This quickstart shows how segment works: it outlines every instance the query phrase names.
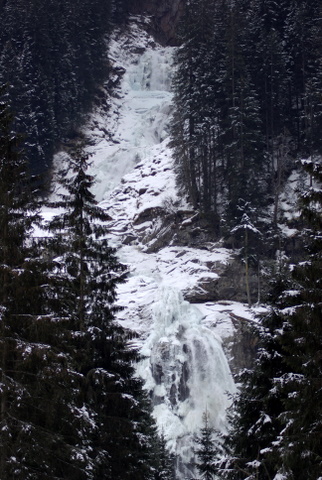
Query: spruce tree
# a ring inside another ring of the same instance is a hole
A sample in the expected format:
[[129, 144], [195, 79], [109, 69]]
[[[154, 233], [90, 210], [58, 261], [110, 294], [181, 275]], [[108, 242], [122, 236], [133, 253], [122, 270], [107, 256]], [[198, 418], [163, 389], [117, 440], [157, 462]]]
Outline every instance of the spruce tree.
[[221, 473], [224, 478], [237, 480], [244, 479], [271, 479], [279, 472], [282, 463], [278, 455], [278, 444], [281, 431], [285, 427], [281, 416], [284, 411], [284, 404], [285, 396], [279, 389], [278, 380], [289, 371], [284, 359], [285, 354], [282, 348], [280, 340], [284, 319], [280, 311], [285, 305], [284, 290], [291, 286], [286, 265], [280, 271], [274, 272], [274, 277], [271, 283], [271, 292], [269, 298], [270, 308], [267, 314], [261, 316], [250, 328], [253, 336], [258, 342], [257, 354], [253, 368], [244, 370], [239, 377], [240, 389], [235, 397], [230, 415], [231, 421], [230, 431], [225, 438], [226, 453], [221, 461]]
[[106, 222], [110, 216], [99, 207], [91, 191], [94, 179], [88, 172], [89, 158], [82, 148], [77, 148], [71, 155], [60, 182], [63, 190], [54, 206], [63, 210], [53, 220], [50, 227], [54, 234], [52, 247], [56, 254], [57, 273], [53, 279], [53, 288], [59, 292], [58, 314], [71, 320], [74, 326], [74, 337], [72, 341], [73, 355], [77, 364], [79, 374], [84, 380], [80, 393], [86, 411], [94, 426], [93, 435], [86, 441], [90, 444], [93, 467], [93, 478], [98, 480], [107, 479], [123, 480], [135, 478], [139, 480], [152, 479], [155, 466], [156, 431], [152, 420], [149, 403], [140, 379], [135, 377], [134, 364], [138, 354], [127, 346], [126, 333], [116, 322], [115, 315], [118, 308], [115, 304], [117, 285], [123, 280], [124, 268], [118, 261], [114, 251], [108, 244]]
[[257, 267], [258, 282], [258, 291], [257, 300], [259, 299], [260, 293], [260, 288], [259, 284], [260, 278], [260, 258], [262, 250], [262, 235], [259, 229], [254, 224], [252, 219], [258, 218], [258, 213], [256, 209], [251, 207], [249, 202], [243, 203], [244, 202], [237, 204], [238, 217], [235, 220], [236, 224], [230, 232], [230, 234], [234, 240], [234, 246], [240, 249], [239, 251], [239, 255], [245, 267], [245, 286], [247, 302], [250, 307], [253, 302], [251, 297], [250, 278], [250, 269], [256, 267]]
[[305, 160], [304, 167], [312, 178], [312, 185], [301, 197], [301, 216], [307, 227], [304, 231], [308, 255], [306, 259], [293, 268], [288, 281], [274, 282], [271, 312], [262, 319], [258, 332], [259, 342], [259, 354], [253, 370], [242, 375], [242, 386], [236, 402], [237, 414], [233, 421], [233, 428], [227, 443], [231, 448], [231, 456], [224, 474], [225, 478], [237, 479], [244, 478], [280, 478], [302, 480], [319, 478], [322, 466], [321, 451], [322, 426], [321, 421], [321, 354], [322, 335], [321, 318], [321, 239], [322, 171], [321, 164]]
[[267, 166], [260, 108], [260, 102], [255, 83], [252, 80], [250, 67], [247, 61], [246, 50], [247, 52], [246, 41], [248, 25], [244, 2], [228, 2], [229, 6], [226, 13], [226, 24], [224, 54], [224, 60], [221, 71], [223, 99], [218, 122], [222, 138], [222, 153], [224, 165], [224, 177], [225, 193], [224, 197], [225, 207], [225, 217], [232, 227], [233, 222], [238, 214], [238, 203], [251, 202], [254, 207], [265, 206], [267, 189]]
[[170, 454], [170, 453], [166, 445], [166, 441], [163, 433], [158, 437], [156, 454], [157, 460], [156, 468], [154, 476], [154, 480], [175, 480], [174, 461], [174, 455]]
[[0, 106], [0, 307], [1, 312], [0, 365], [0, 461], [1, 477], [5, 480], [13, 478], [29, 480], [38, 478], [51, 479], [87, 479], [85, 472], [90, 464], [79, 438], [79, 431], [88, 428], [73, 397], [73, 392], [79, 388], [79, 377], [68, 355], [63, 349], [69, 331], [64, 322], [52, 314], [47, 301], [50, 295], [47, 288], [50, 268], [31, 236], [33, 225], [39, 221], [36, 192], [31, 189], [27, 171], [27, 165], [17, 137], [12, 130], [12, 118], [6, 101], [2, 99]]
[[289, 96], [292, 101], [291, 110], [291, 121], [288, 128], [292, 131], [298, 147], [307, 156], [321, 150], [320, 136], [318, 131], [321, 127], [321, 104], [318, 97], [321, 86], [321, 46], [318, 39], [321, 37], [322, 25], [320, 13], [321, 7], [319, 0], [306, 1], [302, 2], [297, 0], [288, 5], [288, 13], [285, 25], [284, 43], [286, 50], [286, 67], [289, 73]]
[[283, 419], [285, 423], [285, 429], [281, 435], [280, 452], [288, 478], [300, 480], [307, 478], [312, 480], [320, 477], [322, 469], [322, 416], [321, 407], [322, 403], [321, 390], [322, 364], [321, 359], [322, 331], [322, 312], [321, 308], [322, 288], [321, 280], [322, 276], [322, 247], [321, 243], [322, 221], [322, 168], [320, 162], [310, 161], [303, 162], [305, 169], [312, 178], [312, 185], [301, 197], [301, 212], [302, 218], [306, 223], [305, 235], [308, 255], [306, 260], [298, 264], [294, 269], [292, 273], [297, 288], [293, 290], [289, 296], [289, 308], [284, 311], [284, 323], [282, 339], [282, 346], [287, 355], [286, 360], [290, 373], [282, 377], [280, 383], [280, 390], [286, 398]]
[[76, 3], [72, 0], [8, 0], [0, 5], [0, 82], [11, 83], [10, 96], [13, 107], [17, 113], [15, 130], [27, 135], [24, 146], [26, 155], [35, 171], [45, 171], [51, 162], [52, 156], [61, 141], [73, 133], [77, 127], [83, 120], [83, 114], [88, 112], [97, 93], [97, 86], [103, 83], [108, 76], [107, 61], [107, 41], [114, 21], [113, 17], [123, 6], [123, 2], [111, 0], [81, 0]]
[[214, 28], [214, 18], [218, 17], [217, 6], [211, 2], [203, 0], [189, 0], [186, 4], [183, 18], [179, 29], [182, 44], [175, 54], [176, 73], [174, 79], [175, 103], [176, 107], [172, 125], [172, 134], [178, 184], [182, 191], [188, 194], [192, 204], [207, 213], [218, 214], [217, 208], [218, 192], [217, 163], [213, 150], [216, 134], [213, 121], [215, 104], [214, 97], [216, 92], [215, 77], [213, 71], [216, 67], [213, 50], [220, 35]]
[[243, 12], [244, 6], [242, 2], [207, 2], [203, 0], [189, 0], [182, 22], [182, 43], [175, 56], [176, 71], [174, 79], [174, 95], [175, 111], [172, 126], [172, 144], [176, 161], [177, 182], [183, 192], [188, 193], [191, 203], [211, 218], [218, 232], [220, 216], [230, 221], [236, 216], [236, 206], [239, 201], [251, 201], [258, 204], [266, 204], [267, 178], [263, 173], [266, 169], [265, 144], [261, 124], [260, 102], [246, 61], [245, 48], [246, 24]]
[[201, 479], [206, 480], [213, 480], [217, 471], [215, 464], [215, 455], [217, 451], [215, 444], [214, 434], [214, 430], [211, 426], [208, 412], [206, 411], [203, 415], [203, 425], [200, 430], [200, 434], [197, 436], [195, 441], [196, 445], [195, 452], [197, 459], [196, 467]]

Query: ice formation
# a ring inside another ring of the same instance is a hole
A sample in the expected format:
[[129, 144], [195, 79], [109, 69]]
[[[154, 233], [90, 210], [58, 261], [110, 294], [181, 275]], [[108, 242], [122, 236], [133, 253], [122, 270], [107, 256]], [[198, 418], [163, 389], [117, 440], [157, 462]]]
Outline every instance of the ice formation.
[[134, 26], [133, 36], [139, 41], [135, 45], [130, 33], [125, 37], [112, 41], [110, 49], [110, 57], [113, 63], [114, 69], [124, 72], [119, 93], [119, 98], [114, 98], [111, 108], [106, 112], [99, 111], [92, 119], [88, 133], [95, 143], [89, 150], [93, 155], [93, 172], [97, 179], [96, 195], [99, 200], [107, 199], [111, 190], [119, 185], [125, 174], [130, 172], [139, 161], [144, 160], [150, 153], [150, 148], [162, 142], [166, 136], [165, 126], [168, 121], [172, 98], [171, 87], [171, 74], [172, 52], [171, 48], [145, 46], [150, 41], [145, 33], [140, 41], [139, 35]]
[[128, 282], [120, 287], [119, 294], [120, 303], [126, 307], [120, 314], [120, 321], [141, 334], [138, 343], [144, 358], [138, 366], [138, 373], [145, 381], [154, 403], [154, 416], [172, 451], [176, 454], [178, 461], [177, 478], [190, 478], [193, 473], [192, 435], [202, 426], [202, 416], [206, 409], [214, 427], [223, 430], [226, 423], [225, 410], [229, 403], [227, 394], [234, 391], [234, 384], [219, 336], [209, 323], [216, 324], [216, 310], [211, 310], [212, 321], [208, 322], [198, 306], [189, 304], [183, 297], [182, 291], [193, 286], [196, 264], [193, 259], [194, 254], [200, 264], [200, 276], [207, 268], [207, 255], [217, 255], [219, 263], [227, 261], [227, 254], [224, 250], [211, 253], [199, 250], [194, 253], [188, 248], [165, 248], [154, 254], [145, 253], [143, 246], [138, 243], [123, 245], [122, 240], [128, 231], [134, 228], [134, 220], [142, 207], [160, 205], [167, 199], [177, 199], [170, 151], [167, 145], [167, 126], [171, 109], [171, 89], [172, 49], [159, 47], [144, 33], [133, 25], [131, 33], [113, 41], [110, 53], [116, 68], [122, 72], [122, 79], [110, 109], [106, 112], [101, 109], [93, 115], [86, 132], [91, 139], [92, 169], [97, 181], [95, 193], [102, 206], [108, 209], [113, 219], [111, 226], [111, 243], [118, 248], [121, 260], [128, 264], [130, 272]]
[[226, 358], [224, 354], [220, 340], [211, 329], [202, 324], [202, 315], [196, 306], [190, 304], [182, 298], [181, 293], [172, 287], [160, 286], [152, 309], [153, 323], [151, 333], [145, 342], [141, 351], [146, 357], [139, 366], [138, 372], [146, 381], [147, 387], [152, 394], [154, 405], [154, 416], [167, 441], [170, 448], [177, 456], [177, 473], [185, 478], [193, 473], [193, 434], [199, 430], [202, 423], [202, 415], [207, 411], [214, 427], [220, 431], [225, 430], [226, 418], [226, 409], [228, 405], [227, 393], [234, 391], [234, 385]]

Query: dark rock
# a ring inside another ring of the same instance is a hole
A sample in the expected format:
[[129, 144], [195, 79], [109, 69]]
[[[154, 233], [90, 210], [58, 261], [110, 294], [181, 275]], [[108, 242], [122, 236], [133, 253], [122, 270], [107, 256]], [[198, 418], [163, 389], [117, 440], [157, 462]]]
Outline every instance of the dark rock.
[[216, 301], [220, 299], [218, 292], [217, 283], [217, 279], [211, 278], [208, 279], [200, 280], [197, 287], [188, 291], [183, 292], [184, 299], [192, 303], [203, 303], [209, 301]]
[[124, 238], [122, 243], [125, 245], [130, 245], [134, 242], [137, 241], [137, 237], [133, 234], [129, 233], [131, 234], [129, 234]]
[[147, 208], [141, 211], [135, 218], [133, 222], [133, 225], [138, 225], [145, 222], [150, 221], [154, 219], [159, 216], [163, 217], [165, 213], [164, 209], [162, 207], [156, 206], [158, 207], [153, 207]]
[[251, 369], [253, 368], [257, 350], [258, 338], [254, 333], [254, 329], [252, 329], [252, 322], [246, 319], [233, 314], [230, 315], [235, 328], [235, 332], [232, 338], [224, 340], [224, 348], [228, 355], [230, 367], [234, 375], [237, 375], [246, 368], [247, 369]]
[[[245, 267], [237, 257], [235, 257], [220, 274], [217, 284], [218, 299], [222, 299], [247, 303], [246, 280]], [[257, 273], [258, 272], [251, 268], [249, 270], [249, 277], [250, 295], [252, 303], [256, 303], [258, 298], [258, 278]]]
[[175, 406], [177, 403], [177, 389], [175, 384], [172, 384], [170, 390], [170, 401], [173, 406]]
[[188, 398], [190, 394], [190, 392], [187, 384], [189, 377], [189, 371], [187, 362], [184, 362], [182, 369], [179, 386], [179, 398], [180, 402], [182, 402]]
[[132, 0], [130, 9], [132, 14], [142, 14], [152, 16], [151, 28], [151, 32], [157, 40], [166, 45], [177, 45], [176, 29], [184, 8], [185, 0]]
[[162, 366], [158, 364], [152, 364], [152, 373], [153, 377], [156, 382], [157, 385], [159, 385], [162, 383], [163, 373]]

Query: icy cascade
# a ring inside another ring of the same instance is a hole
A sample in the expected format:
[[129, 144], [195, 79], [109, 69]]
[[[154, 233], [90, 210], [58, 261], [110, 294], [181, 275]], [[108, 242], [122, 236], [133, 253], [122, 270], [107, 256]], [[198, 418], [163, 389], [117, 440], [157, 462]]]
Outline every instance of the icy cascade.
[[226, 358], [223, 352], [220, 340], [211, 329], [202, 324], [202, 315], [196, 307], [183, 300], [182, 295], [175, 289], [160, 285], [155, 298], [155, 303], [152, 309], [153, 321], [152, 331], [142, 348], [142, 353], [147, 358], [139, 365], [139, 372], [146, 380], [146, 384], [152, 394], [154, 405], [154, 415], [159, 427], [163, 431], [169, 447], [177, 456], [178, 462], [178, 473], [184, 477], [193, 474], [192, 462], [193, 458], [192, 450], [193, 446], [192, 436], [201, 427], [203, 413], [207, 411], [214, 427], [222, 432], [225, 428], [225, 414], [228, 403], [227, 392], [234, 392], [234, 385]]
[[166, 125], [168, 121], [171, 105], [172, 95], [170, 91], [171, 83], [171, 69], [172, 49], [146, 45], [152, 41], [145, 34], [141, 34], [142, 39], [134, 45], [129, 41], [130, 35], [139, 36], [135, 29], [127, 37], [123, 37], [113, 41], [110, 47], [110, 56], [114, 70], [123, 73], [121, 84], [113, 101], [110, 111], [97, 113], [93, 118], [86, 133], [94, 140], [94, 144], [89, 150], [93, 155], [93, 173], [96, 177], [97, 183], [95, 191], [98, 200], [105, 200], [111, 191], [120, 184], [124, 175], [130, 172], [138, 162], [146, 159], [150, 152], [150, 148], [162, 142], [166, 137]]
[[190, 290], [202, 279], [214, 279], [219, 276], [209, 270], [208, 266], [214, 259], [218, 264], [226, 262], [229, 255], [224, 249], [199, 250], [186, 247], [166, 247], [155, 253], [146, 253], [144, 245], [140, 241], [136, 230], [153, 230], [154, 219], [138, 224], [136, 218], [148, 209], [164, 209], [164, 203], [171, 198], [175, 204], [179, 201], [175, 187], [171, 153], [168, 147], [167, 132], [172, 95], [170, 91], [172, 49], [160, 47], [134, 24], [129, 34], [120, 37], [112, 43], [110, 54], [115, 71], [121, 72], [121, 81], [109, 111], [101, 109], [93, 115], [85, 134], [89, 137], [93, 163], [92, 169], [97, 181], [95, 193], [112, 218], [110, 225], [110, 243], [117, 247], [121, 261], [129, 266], [130, 274], [128, 281], [119, 287], [119, 303], [125, 307], [119, 317], [120, 322], [140, 335], [138, 345], [145, 358], [138, 367], [138, 372], [143, 378], [154, 402], [154, 415], [158, 426], [178, 460], [177, 476], [181, 479], [192, 476], [192, 437], [201, 427], [203, 413], [207, 409], [214, 426], [221, 430], [225, 428], [225, 410], [228, 404], [227, 392], [234, 392], [234, 386], [219, 336], [214, 333], [223, 316], [227, 325], [228, 314], [217, 314], [215, 304], [208, 305], [209, 315], [183, 299], [182, 293]]

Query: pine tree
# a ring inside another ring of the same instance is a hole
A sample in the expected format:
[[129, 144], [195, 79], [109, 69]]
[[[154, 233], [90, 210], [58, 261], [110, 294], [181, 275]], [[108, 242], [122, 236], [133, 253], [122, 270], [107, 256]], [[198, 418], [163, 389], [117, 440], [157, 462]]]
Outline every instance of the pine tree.
[[13, 478], [29, 480], [39, 478], [56, 478], [85, 479], [85, 469], [91, 465], [79, 442], [78, 431], [87, 428], [71, 393], [78, 388], [79, 378], [66, 352], [60, 348], [66, 341], [66, 324], [53, 316], [47, 301], [48, 272], [49, 268], [31, 237], [33, 225], [38, 221], [38, 207], [36, 194], [30, 187], [25, 159], [19, 145], [19, 140], [12, 130], [12, 118], [5, 100], [0, 103], [0, 306], [1, 313], [0, 366], [0, 466], [2, 478], [6, 480]]
[[175, 59], [177, 69], [174, 80], [174, 95], [175, 110], [172, 128], [172, 144], [176, 161], [176, 169], [178, 184], [182, 191], [188, 193], [191, 203], [212, 218], [215, 227], [219, 230], [219, 218], [223, 216], [230, 220], [235, 216], [238, 201], [249, 201], [265, 204], [265, 194], [267, 190], [267, 179], [263, 173], [266, 169], [265, 144], [261, 126], [260, 104], [255, 85], [252, 82], [249, 67], [245, 61], [245, 25], [241, 2], [206, 2], [202, 0], [192, 0], [187, 3], [185, 15], [182, 22], [182, 46], [178, 49]]
[[322, 342], [321, 313], [321, 237], [322, 173], [321, 164], [306, 160], [303, 165], [313, 178], [313, 185], [301, 197], [301, 205], [302, 219], [308, 226], [304, 233], [307, 242], [308, 258], [292, 269], [292, 273], [287, 283], [274, 281], [274, 286], [271, 311], [262, 321], [258, 330], [259, 342], [259, 354], [253, 370], [242, 375], [243, 383], [236, 404], [238, 413], [233, 421], [233, 428], [228, 443], [231, 447], [231, 457], [224, 476], [231, 479], [256, 478], [314, 479], [319, 478], [322, 466], [321, 453], [322, 430], [320, 406], [321, 402], [321, 346]]
[[174, 456], [170, 454], [170, 453], [166, 445], [166, 441], [163, 432], [158, 438], [157, 445], [157, 465], [154, 477], [154, 480], [175, 480], [174, 463]]
[[246, 40], [248, 24], [246, 22], [247, 17], [244, 13], [245, 6], [243, 2], [228, 2], [229, 6], [226, 15], [225, 50], [225, 60], [222, 66], [221, 76], [223, 96], [222, 107], [218, 121], [221, 132], [223, 146], [222, 150], [225, 169], [223, 182], [226, 190], [224, 199], [226, 203], [225, 216], [229, 222], [238, 214], [237, 207], [239, 202], [250, 202], [257, 207], [266, 205], [267, 179], [267, 170], [264, 139], [262, 132], [262, 123], [259, 97], [256, 90], [256, 86], [251, 77], [251, 69], [247, 61], [247, 44]]
[[281, 432], [285, 426], [281, 416], [284, 411], [284, 405], [285, 395], [280, 391], [278, 381], [283, 375], [289, 371], [284, 359], [284, 353], [280, 340], [284, 319], [280, 311], [285, 305], [284, 292], [291, 285], [287, 272], [287, 265], [278, 272], [274, 272], [269, 299], [270, 308], [267, 314], [263, 315], [258, 319], [258, 323], [250, 327], [253, 335], [258, 341], [257, 354], [253, 368], [243, 371], [239, 376], [240, 389], [234, 400], [231, 415], [231, 425], [230, 430], [225, 439], [226, 455], [226, 461], [221, 461], [221, 471], [223, 478], [232, 479], [273, 479], [283, 465], [278, 454], [278, 445]]
[[123, 7], [123, 2], [111, 0], [81, 0], [76, 3], [71, 0], [8, 0], [1, 5], [0, 26], [0, 82], [11, 84], [10, 95], [13, 109], [17, 112], [15, 130], [28, 135], [24, 144], [25, 154], [35, 171], [44, 171], [50, 163], [58, 144], [74, 131], [83, 120], [82, 115], [90, 109], [94, 98], [97, 93], [97, 86], [107, 78], [107, 40], [113, 24], [112, 6], [118, 10]]
[[[250, 287], [250, 266], [256, 266], [259, 272], [261, 245], [262, 236], [260, 231], [253, 223], [250, 217], [256, 218], [258, 215], [255, 209], [250, 206], [249, 202], [247, 202], [237, 205], [238, 214], [242, 217], [234, 219], [237, 224], [233, 227], [230, 233], [235, 240], [235, 246], [240, 248], [240, 253], [245, 269], [245, 279], [246, 295], [248, 304], [250, 307], [252, 303]], [[258, 298], [259, 296], [260, 289], [258, 286]]]
[[214, 99], [216, 91], [214, 71], [216, 67], [214, 60], [214, 51], [216, 43], [220, 37], [220, 33], [214, 29], [214, 19], [219, 17], [217, 5], [203, 0], [189, 0], [186, 5], [181, 27], [181, 35], [182, 45], [175, 54], [176, 72], [174, 80], [175, 102], [176, 107], [172, 125], [172, 133], [174, 152], [177, 162], [176, 166], [178, 185], [189, 197], [194, 206], [200, 208], [204, 212], [218, 216], [217, 207], [219, 181], [217, 177], [218, 164], [213, 149], [216, 139], [215, 125], [213, 121], [215, 104]]
[[195, 442], [197, 446], [195, 449], [195, 453], [197, 457], [197, 461], [196, 466], [199, 473], [201, 479], [208, 480], [213, 480], [217, 471], [214, 463], [217, 450], [215, 446], [214, 430], [211, 426], [208, 412], [206, 411], [203, 415], [203, 425], [200, 430], [200, 434], [196, 438]]
[[153, 478], [156, 434], [146, 393], [144, 392], [141, 380], [135, 377], [134, 364], [138, 354], [128, 347], [126, 341], [126, 333], [116, 322], [116, 286], [123, 280], [124, 268], [118, 261], [112, 248], [108, 246], [106, 222], [109, 218], [108, 214], [99, 207], [91, 191], [94, 179], [88, 172], [89, 158], [82, 148], [78, 148], [72, 153], [60, 183], [64, 189], [54, 206], [62, 209], [62, 213], [56, 216], [51, 223], [51, 229], [54, 233], [52, 249], [56, 252], [57, 273], [53, 279], [54, 290], [60, 289], [58, 312], [60, 316], [70, 318], [74, 325], [73, 354], [77, 364], [79, 373], [84, 380], [84, 386], [80, 392], [86, 412], [95, 426], [92, 436], [86, 441], [90, 444], [93, 466], [93, 478], [123, 480], [135, 478], [139, 480], [147, 480]]
[[322, 172], [321, 163], [306, 161], [303, 166], [313, 179], [313, 184], [301, 197], [301, 210], [302, 218], [308, 225], [305, 233], [308, 255], [307, 259], [295, 267], [292, 274], [297, 287], [289, 297], [289, 308], [284, 311], [284, 323], [282, 339], [282, 346], [287, 355], [286, 361], [291, 373], [282, 377], [280, 383], [280, 390], [286, 396], [283, 418], [286, 426], [281, 436], [281, 446], [280, 451], [284, 464], [284, 469], [287, 473], [287, 478], [295, 478], [299, 480], [306, 478], [315, 479], [320, 476], [322, 467], [322, 459], [321, 455], [322, 447], [321, 378], [322, 374], [321, 351], [322, 340], [321, 305], [322, 292], [321, 287], [322, 250], [321, 246], [322, 216], [321, 212], [322, 202]]
[[299, 148], [307, 155], [312, 154], [321, 148], [320, 140], [317, 131], [321, 126], [321, 104], [317, 97], [321, 87], [321, 47], [318, 39], [321, 35], [322, 27], [320, 14], [321, 6], [318, 0], [301, 2], [297, 1], [291, 3], [288, 8], [288, 13], [285, 25], [285, 44], [287, 49], [286, 66], [290, 74], [290, 82], [289, 86], [292, 102], [291, 110], [292, 116], [289, 129], [293, 132]]

